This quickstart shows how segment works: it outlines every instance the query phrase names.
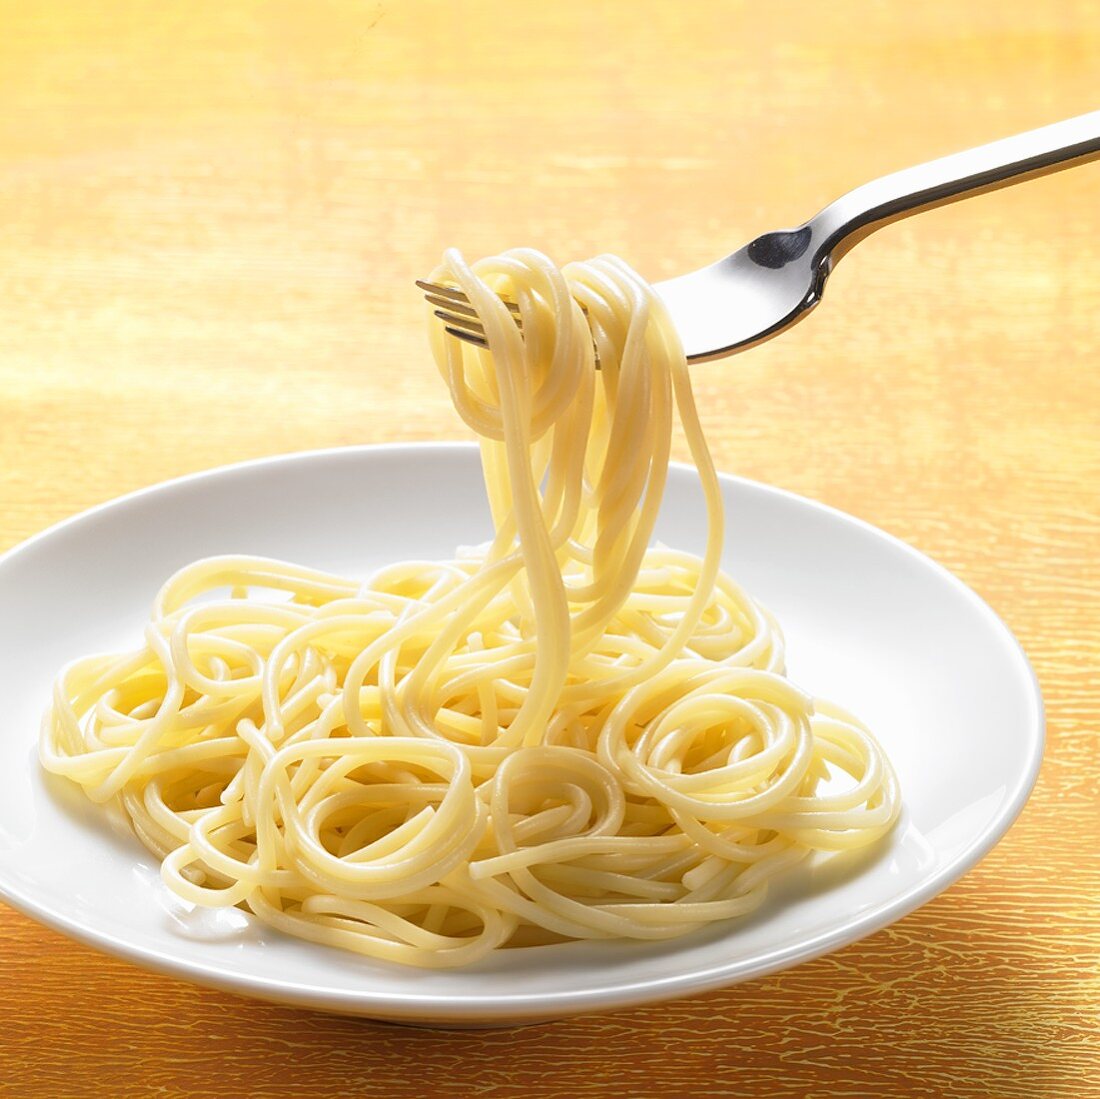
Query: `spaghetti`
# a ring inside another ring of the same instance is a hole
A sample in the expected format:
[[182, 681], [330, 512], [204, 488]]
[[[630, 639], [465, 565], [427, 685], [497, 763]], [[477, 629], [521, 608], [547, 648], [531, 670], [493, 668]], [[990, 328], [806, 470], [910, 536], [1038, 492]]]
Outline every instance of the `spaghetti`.
[[[128, 653], [85, 657], [61, 671], [39, 740], [42, 766], [80, 784], [92, 801], [120, 803], [142, 843], [160, 858], [167, 887], [195, 905], [239, 905], [283, 932], [379, 958], [425, 967], [471, 964], [496, 948], [577, 939], [662, 939], [749, 912], [763, 901], [770, 880], [815, 851], [865, 846], [891, 829], [901, 804], [893, 771], [870, 733], [844, 712], [812, 700], [785, 677], [783, 638], [773, 619], [720, 570], [724, 519], [719, 483], [700, 427], [682, 348], [658, 296], [621, 261], [607, 257], [558, 269], [537, 252], [518, 250], [471, 266], [451, 251], [432, 278], [462, 289], [485, 327], [490, 351], [459, 343], [430, 322], [434, 355], [460, 417], [477, 434], [496, 537], [448, 562], [407, 562], [382, 569], [365, 583], [257, 556], [198, 561], [172, 577], [158, 594], [142, 645]], [[710, 530], [702, 557], [651, 544], [665, 483], [676, 410], [699, 474]], [[500, 295], [518, 304], [520, 329]]]

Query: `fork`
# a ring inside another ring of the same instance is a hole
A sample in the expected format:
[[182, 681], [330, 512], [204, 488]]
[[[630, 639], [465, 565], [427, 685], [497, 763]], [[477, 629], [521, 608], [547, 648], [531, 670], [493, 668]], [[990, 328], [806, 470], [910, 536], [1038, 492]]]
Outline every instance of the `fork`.
[[[681, 337], [689, 362], [701, 362], [727, 356], [770, 339], [807, 315], [820, 302], [827, 279], [838, 259], [875, 229], [909, 215], [1100, 157], [1100, 111], [1095, 111], [886, 175], [845, 194], [799, 227], [766, 233], [720, 261], [688, 274], [655, 284]], [[450, 336], [487, 348], [483, 326], [463, 292], [453, 287], [417, 280]], [[521, 329], [518, 305], [506, 302]]]

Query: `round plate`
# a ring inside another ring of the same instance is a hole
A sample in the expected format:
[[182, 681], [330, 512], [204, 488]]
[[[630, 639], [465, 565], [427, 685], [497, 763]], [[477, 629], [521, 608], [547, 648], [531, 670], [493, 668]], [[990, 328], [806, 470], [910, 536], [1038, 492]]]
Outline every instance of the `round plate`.
[[[723, 477], [730, 532], [723, 566], [777, 616], [787, 636], [789, 673], [798, 684], [855, 712], [875, 731], [898, 771], [905, 809], [891, 836], [858, 856], [810, 863], [775, 885], [766, 906], [748, 918], [654, 945], [625, 942], [575, 943], [502, 952], [466, 970], [419, 971], [284, 937], [238, 910], [194, 910], [161, 885], [157, 864], [120, 821], [88, 802], [77, 788], [40, 770], [34, 741], [56, 670], [79, 654], [134, 645], [158, 587], [177, 568], [201, 556], [223, 553], [261, 553], [355, 576], [404, 558], [450, 557], [457, 545], [484, 542], [491, 532], [476, 446], [444, 444], [352, 448], [284, 456], [197, 474], [121, 498], [53, 527], [0, 558], [0, 695], [6, 702], [0, 737], [0, 897], [46, 925], [144, 966], [241, 993], [328, 1010], [402, 1021], [472, 1026], [551, 1018], [692, 994], [780, 970], [854, 941], [905, 915], [947, 887], [995, 844], [1021, 809], [1033, 785], [1043, 750], [1042, 704], [1034, 675], [1013, 635], [984, 602], [943, 568], [889, 535], [823, 505], [760, 484]], [[657, 537], [678, 548], [699, 549], [703, 542], [703, 513], [694, 470], [674, 466]]]

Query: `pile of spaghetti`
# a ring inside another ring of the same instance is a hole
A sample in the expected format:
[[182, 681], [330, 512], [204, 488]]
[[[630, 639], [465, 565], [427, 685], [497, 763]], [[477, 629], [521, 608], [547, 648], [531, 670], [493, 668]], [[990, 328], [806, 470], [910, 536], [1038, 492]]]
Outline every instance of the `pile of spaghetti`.
[[[871, 734], [845, 713], [813, 701], [784, 676], [782, 637], [774, 621], [720, 570], [724, 517], [719, 484], [700, 428], [682, 347], [658, 296], [622, 262], [607, 257], [558, 269], [535, 251], [519, 250], [469, 266], [452, 251], [432, 278], [463, 291], [486, 329], [489, 351], [457, 341], [431, 320], [433, 352], [460, 416], [478, 437], [496, 534], [491, 543], [446, 562], [393, 564], [362, 582], [279, 561], [238, 555], [201, 560], [171, 577], [158, 595], [142, 644], [131, 652], [79, 659], [60, 673], [39, 742], [44, 768], [78, 782], [92, 800], [120, 804], [141, 841], [159, 857], [168, 888], [195, 905], [244, 907], [266, 924], [303, 938], [414, 966], [454, 966], [473, 962], [496, 948], [579, 939], [661, 939], [749, 912], [763, 901], [769, 880], [815, 851], [866, 846], [891, 828], [900, 807], [896, 779]], [[674, 415], [677, 410], [699, 475], [710, 531], [702, 556], [650, 544], [667, 476]], [[518, 305], [521, 328], [501, 298]]]

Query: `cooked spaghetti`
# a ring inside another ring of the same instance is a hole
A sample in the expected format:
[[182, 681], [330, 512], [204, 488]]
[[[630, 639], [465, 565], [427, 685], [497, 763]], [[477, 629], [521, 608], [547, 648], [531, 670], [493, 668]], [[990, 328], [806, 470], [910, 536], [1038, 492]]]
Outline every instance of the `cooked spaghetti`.
[[[432, 277], [464, 291], [486, 330], [490, 351], [460, 343], [430, 320], [433, 353], [460, 416], [478, 437], [496, 537], [448, 562], [401, 562], [359, 581], [273, 560], [230, 556], [199, 561], [171, 577], [157, 597], [142, 645], [131, 652], [80, 659], [60, 673], [39, 742], [43, 767], [79, 783], [93, 801], [119, 803], [176, 895], [199, 906], [239, 905], [284, 932], [383, 959], [423, 966], [467, 965], [497, 948], [577, 939], [662, 939], [749, 912], [763, 901], [770, 880], [812, 852], [866, 846], [891, 828], [900, 809], [896, 779], [872, 735], [846, 713], [812, 700], [784, 676], [783, 640], [775, 621], [720, 570], [724, 520], [719, 483], [702, 433], [681, 345], [658, 296], [620, 260], [604, 258], [559, 269], [534, 251], [519, 250], [469, 266], [452, 251]], [[710, 530], [702, 556], [651, 544], [665, 483], [676, 410], [698, 472]], [[500, 298], [519, 304], [520, 328]]]

